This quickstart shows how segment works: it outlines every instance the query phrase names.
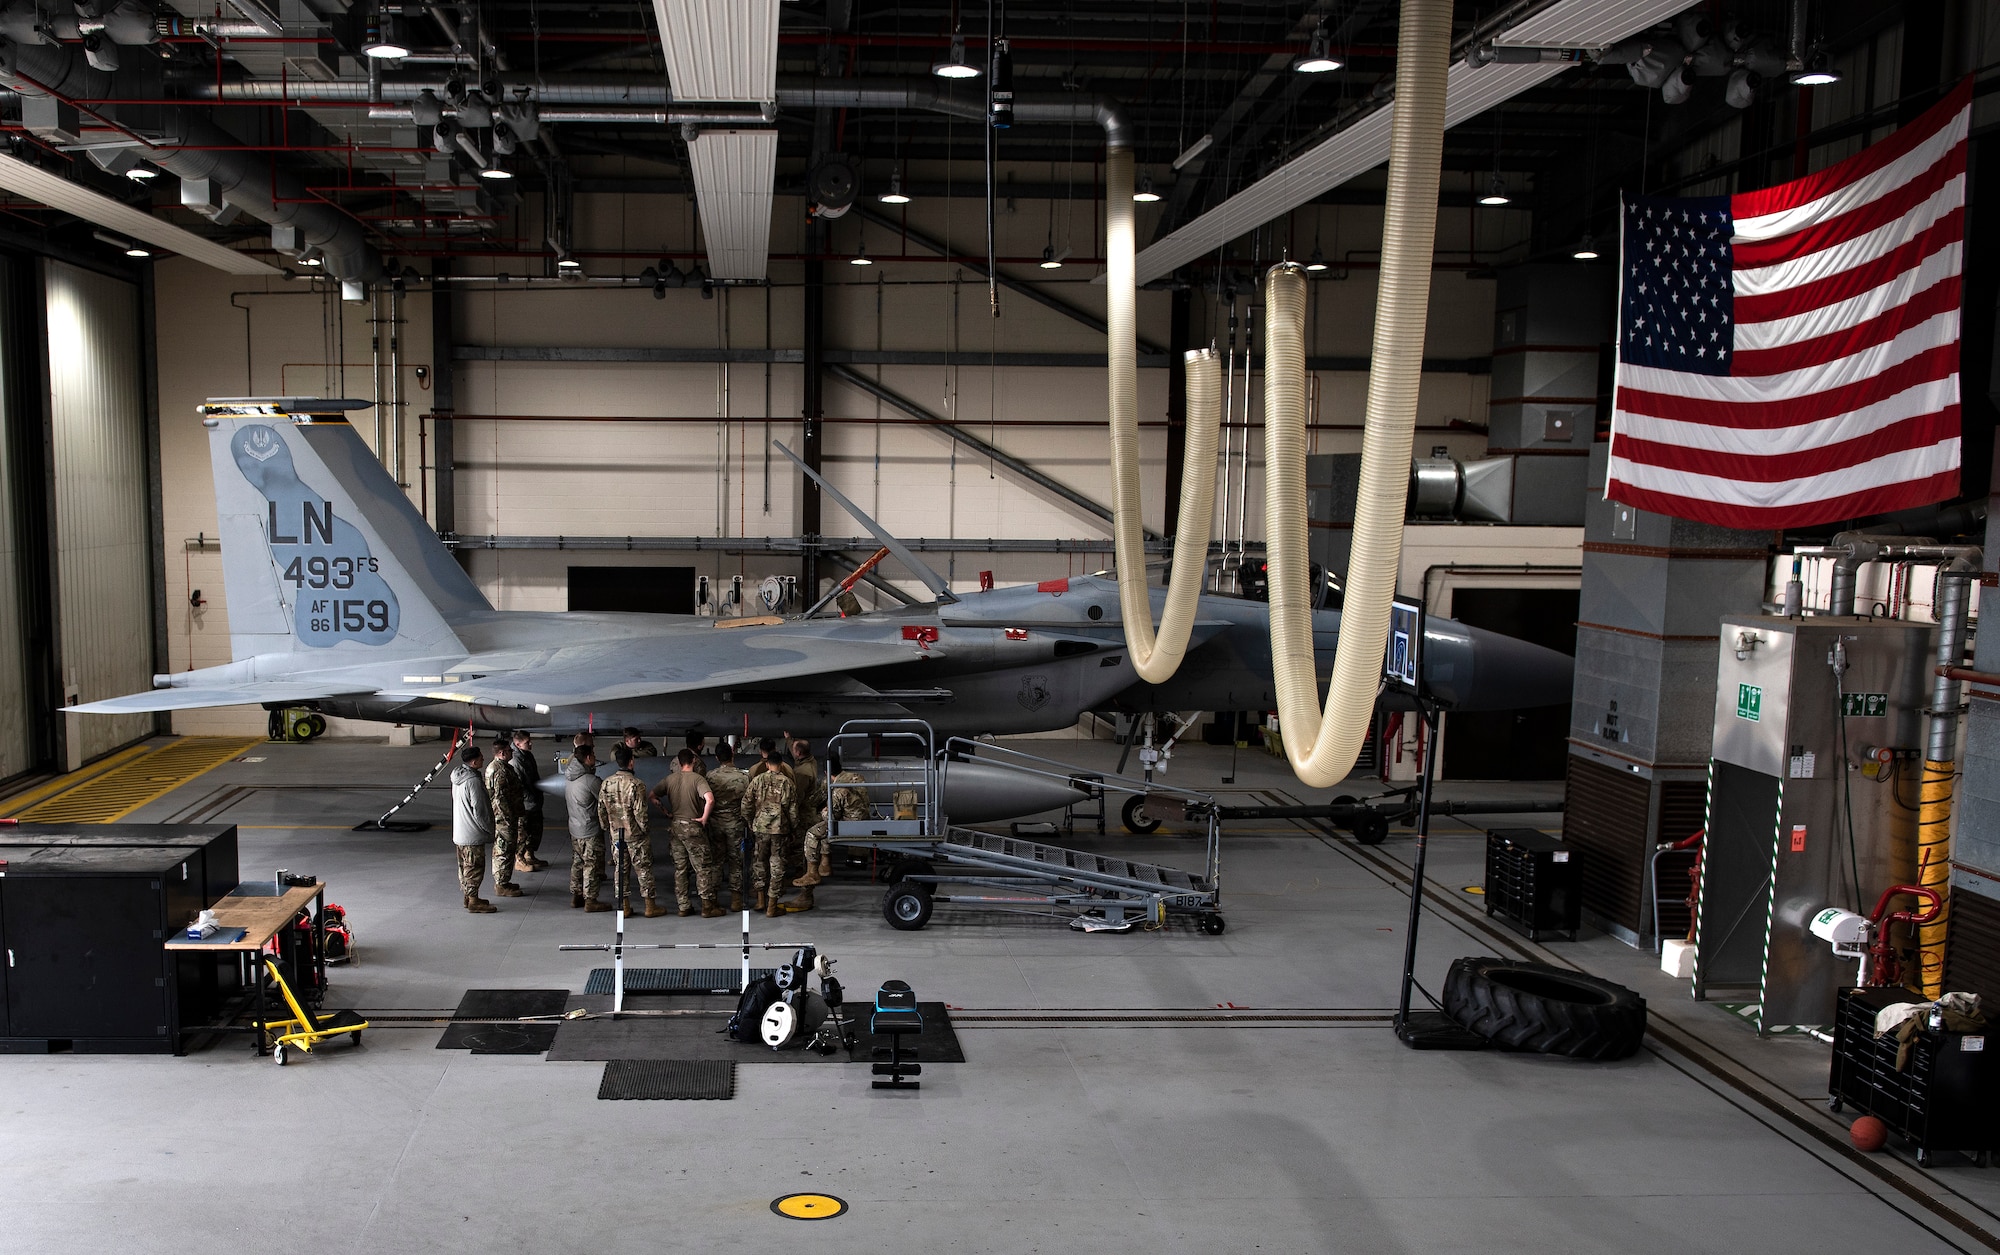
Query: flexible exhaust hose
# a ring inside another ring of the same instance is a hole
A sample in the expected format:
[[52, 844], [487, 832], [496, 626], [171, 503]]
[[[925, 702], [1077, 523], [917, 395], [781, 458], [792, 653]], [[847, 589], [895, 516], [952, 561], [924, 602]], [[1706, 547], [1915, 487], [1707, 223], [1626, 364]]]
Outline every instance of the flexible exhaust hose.
[[1122, 620], [1128, 650], [1139, 678], [1156, 685], [1172, 677], [1184, 658], [1201, 593], [1212, 526], [1216, 452], [1220, 422], [1220, 380], [1216, 354], [1207, 349], [1187, 353], [1187, 437], [1180, 507], [1181, 534], [1176, 537], [1169, 584], [1157, 638], [1153, 626], [1143, 533], [1136, 400], [1136, 278], [1134, 214], [1134, 157], [1129, 148], [1113, 147], [1107, 151], [1107, 257], [1108, 409], [1113, 495], [1114, 541]]
[[1266, 535], [1274, 677], [1284, 749], [1298, 778], [1309, 787], [1329, 788], [1350, 772], [1371, 721], [1382, 674], [1390, 607], [1399, 569], [1435, 237], [1451, 18], [1450, 0], [1406, 0], [1401, 9], [1383, 247], [1352, 554], [1345, 584], [1339, 639], [1324, 715], [1318, 703], [1305, 527], [1305, 277], [1295, 262], [1272, 267], [1266, 285]]

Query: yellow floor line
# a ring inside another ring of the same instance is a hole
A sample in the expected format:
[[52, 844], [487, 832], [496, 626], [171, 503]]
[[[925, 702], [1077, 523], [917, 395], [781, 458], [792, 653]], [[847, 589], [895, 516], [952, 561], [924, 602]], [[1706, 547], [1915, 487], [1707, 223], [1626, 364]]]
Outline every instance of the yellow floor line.
[[82, 779], [67, 777], [52, 783], [64, 785], [60, 790], [15, 812], [14, 817], [26, 823], [114, 823], [176, 788], [245, 753], [248, 749], [264, 744], [263, 738], [191, 736], [177, 739], [154, 750], [128, 758], [105, 771], [93, 773]]
[[81, 768], [0, 799], [0, 806], [12, 812], [17, 812], [79, 785], [135, 758], [151, 752], [154, 747], [144, 744], [126, 747]]

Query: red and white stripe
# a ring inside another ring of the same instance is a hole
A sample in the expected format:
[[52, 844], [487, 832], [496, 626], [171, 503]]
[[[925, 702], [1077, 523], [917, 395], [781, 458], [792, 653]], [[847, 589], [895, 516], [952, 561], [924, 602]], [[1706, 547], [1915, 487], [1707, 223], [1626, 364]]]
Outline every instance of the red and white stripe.
[[1971, 79], [1921, 118], [1858, 155], [1802, 180], [1732, 197], [1734, 349], [1728, 376], [1618, 363], [1606, 496], [1646, 510], [1742, 529], [1807, 526], [1918, 506], [1957, 495], [1960, 454], [1959, 339]]

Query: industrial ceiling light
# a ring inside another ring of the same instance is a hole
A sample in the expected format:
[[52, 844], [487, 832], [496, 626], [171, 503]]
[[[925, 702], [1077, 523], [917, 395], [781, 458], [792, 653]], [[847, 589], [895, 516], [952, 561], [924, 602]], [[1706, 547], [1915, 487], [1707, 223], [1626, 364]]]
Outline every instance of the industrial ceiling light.
[[565, 272], [573, 272], [582, 270], [582, 263], [566, 253], [559, 256], [556, 263], [558, 269]]
[[911, 198], [902, 191], [900, 180], [900, 172], [892, 172], [888, 188], [879, 195], [878, 200], [882, 203], [894, 205], [910, 204]]
[[1150, 172], [1141, 175], [1139, 185], [1133, 196], [1133, 201], [1141, 203], [1151, 203], [1159, 201], [1162, 197], [1154, 190]]
[[152, 255], [151, 251], [135, 242], [124, 249], [124, 255], [131, 258], [141, 259], [150, 258]]
[[1304, 268], [1309, 272], [1318, 273], [1328, 269], [1328, 264], [1317, 244]]
[[1487, 206], [1503, 206], [1512, 202], [1505, 181], [1499, 173], [1495, 172], [1490, 177], [1486, 194], [1479, 198], [1479, 204]]
[[865, 244], [857, 246], [857, 253], [849, 259], [849, 264], [856, 266], [869, 266], [875, 263], [865, 254]]
[[310, 248], [296, 259], [301, 265], [309, 267], [319, 267], [323, 265], [323, 256], [317, 248]]
[[158, 177], [159, 171], [149, 166], [142, 164], [138, 164], [133, 166], [125, 172], [125, 177], [137, 181], [146, 181]]
[[481, 178], [492, 180], [508, 180], [514, 177], [513, 173], [496, 160], [492, 163], [481, 168], [478, 173]]
[[935, 76], [950, 79], [961, 79], [977, 77], [982, 73], [981, 68], [966, 61], [965, 39], [962, 33], [954, 33], [951, 38], [948, 59], [934, 63], [930, 70]]
[[1829, 85], [1841, 81], [1841, 73], [1832, 67], [1830, 59], [1824, 50], [1816, 49], [1805, 58], [1800, 68], [1791, 74], [1790, 80], [1794, 85], [1803, 86]]
[[362, 52], [365, 56], [378, 60], [400, 60], [410, 55], [410, 48], [396, 38], [395, 19], [384, 5], [378, 5], [375, 11], [374, 18], [367, 28]]
[[122, 251], [126, 256], [136, 258], [148, 258], [152, 256], [152, 252], [136, 241], [121, 237], [102, 230], [92, 232], [94, 238]]
[[1063, 264], [1063, 259], [1056, 257], [1052, 244], [1045, 246], [1039, 268], [1046, 270], [1052, 270], [1061, 268]]
[[1599, 259], [1600, 254], [1597, 250], [1593, 236], [1586, 232], [1580, 239], [1571, 256], [1577, 260], [1590, 261]]
[[1312, 37], [1308, 53], [1294, 60], [1293, 68], [1296, 72], [1310, 74], [1325, 73], [1340, 69], [1344, 63], [1330, 54], [1328, 34], [1324, 26], [1320, 26]]

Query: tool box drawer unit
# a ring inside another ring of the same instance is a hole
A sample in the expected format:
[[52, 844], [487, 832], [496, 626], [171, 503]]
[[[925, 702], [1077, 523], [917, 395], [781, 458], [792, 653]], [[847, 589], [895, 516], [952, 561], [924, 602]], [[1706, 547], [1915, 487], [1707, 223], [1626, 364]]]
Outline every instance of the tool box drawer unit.
[[1921, 996], [1900, 988], [1863, 988], [1838, 991], [1829, 1087], [1829, 1109], [1838, 1112], [1846, 1106], [1875, 1116], [1915, 1147], [1918, 1165], [1928, 1167], [1939, 1151], [1969, 1154], [1983, 1167], [1992, 1151], [2000, 1148], [2000, 1123], [1992, 1115], [2000, 1106], [2000, 1071], [1985, 1034], [1920, 1029], [1907, 1069], [1896, 1070], [1899, 1043], [1894, 1033], [1877, 1037], [1873, 1027], [1877, 1012], [1893, 1003], [1921, 1001]]
[[1575, 941], [1581, 920], [1580, 882], [1575, 854], [1557, 838], [1531, 828], [1490, 829], [1487, 837], [1484, 884], [1486, 913], [1503, 919], [1535, 941], [1545, 933], [1563, 933]]
[[170, 953], [164, 943], [194, 919], [216, 884], [235, 884], [237, 873], [236, 829], [232, 826], [23, 825], [0, 830], [0, 1047], [0, 1053], [90, 1052], [167, 1053], [181, 1049], [183, 1025], [205, 1023], [238, 981], [216, 955]]

